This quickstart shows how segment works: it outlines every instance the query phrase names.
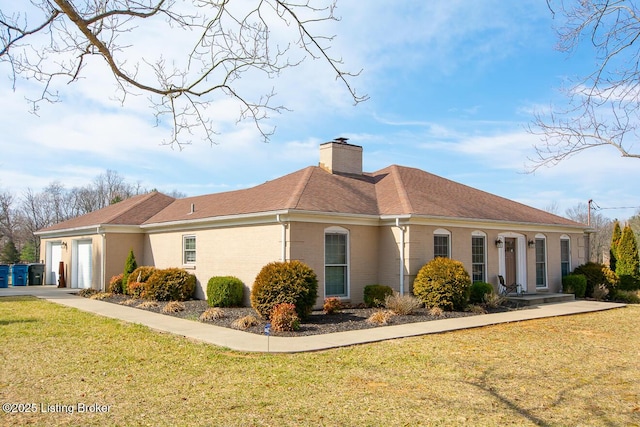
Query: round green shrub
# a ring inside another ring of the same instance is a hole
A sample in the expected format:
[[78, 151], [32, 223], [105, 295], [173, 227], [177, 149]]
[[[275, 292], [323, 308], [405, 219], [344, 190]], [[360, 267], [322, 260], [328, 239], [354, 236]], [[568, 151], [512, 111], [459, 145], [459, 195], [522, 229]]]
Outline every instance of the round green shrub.
[[311, 312], [316, 301], [318, 288], [317, 276], [313, 270], [302, 262], [294, 260], [285, 262], [273, 262], [264, 266], [257, 276], [252, 287], [250, 298], [252, 306], [261, 317], [269, 319], [272, 311], [275, 306], [282, 303], [290, 303], [295, 305], [298, 316], [302, 319], [306, 318]]
[[145, 298], [160, 301], [183, 301], [191, 298], [195, 290], [196, 280], [195, 276], [190, 274], [183, 269], [175, 268], [169, 268], [155, 271], [147, 280], [145, 288]]
[[475, 282], [471, 284], [469, 291], [469, 302], [472, 304], [481, 304], [485, 303], [485, 295], [492, 294], [494, 291], [493, 287], [491, 284], [484, 282]]
[[603, 285], [612, 293], [617, 288], [619, 283], [619, 279], [615, 272], [605, 265], [600, 263], [588, 262], [575, 268], [573, 272], [575, 274], [581, 274], [585, 276], [587, 281], [585, 296], [592, 297], [594, 291], [598, 286]]
[[424, 303], [427, 308], [437, 307], [448, 311], [464, 309], [467, 303], [469, 289], [471, 285], [471, 280], [469, 275], [460, 261], [449, 259], [450, 258], [437, 257], [426, 264], [421, 268], [416, 277], [413, 284], [413, 293], [417, 297]]
[[564, 293], [574, 293], [576, 298], [584, 298], [587, 285], [587, 279], [585, 275], [579, 274], [570, 274], [562, 278], [562, 287]]
[[393, 290], [391, 287], [384, 285], [374, 284], [365, 286], [364, 291], [364, 302], [367, 307], [382, 307], [387, 296], [393, 295]]
[[214, 276], [209, 279], [207, 286], [207, 301], [209, 306], [214, 307], [236, 307], [242, 305], [244, 290], [244, 285], [242, 281], [236, 277], [230, 276]]

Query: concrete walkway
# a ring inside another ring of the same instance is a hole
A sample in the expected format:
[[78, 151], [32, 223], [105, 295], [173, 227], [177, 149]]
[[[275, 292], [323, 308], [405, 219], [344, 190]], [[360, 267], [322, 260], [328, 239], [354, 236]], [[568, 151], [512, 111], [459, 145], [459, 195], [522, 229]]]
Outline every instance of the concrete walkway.
[[267, 352], [290, 353], [323, 350], [333, 348], [400, 338], [474, 328], [503, 323], [607, 310], [626, 306], [622, 304], [583, 300], [534, 306], [529, 309], [466, 317], [381, 327], [320, 335], [289, 337], [264, 336], [165, 315], [134, 308], [81, 297], [71, 294], [74, 290], [57, 288], [49, 286], [18, 287], [0, 288], [0, 297], [7, 296], [30, 295], [56, 303], [88, 312], [133, 323], [145, 325], [155, 330], [184, 336], [193, 339], [243, 352]]

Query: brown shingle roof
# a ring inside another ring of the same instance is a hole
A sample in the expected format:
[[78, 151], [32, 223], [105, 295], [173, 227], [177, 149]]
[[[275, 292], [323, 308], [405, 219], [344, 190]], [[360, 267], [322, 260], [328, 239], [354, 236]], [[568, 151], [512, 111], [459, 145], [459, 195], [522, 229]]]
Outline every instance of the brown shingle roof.
[[158, 192], [151, 192], [151, 193], [135, 196], [130, 198], [98, 210], [54, 225], [38, 231], [43, 232], [72, 229], [104, 225], [140, 225], [156, 213], [166, 207], [176, 199]]
[[[418, 169], [393, 165], [373, 173], [361, 175], [332, 174], [319, 167], [309, 167], [248, 189], [174, 200], [170, 205], [147, 220], [144, 224], [153, 224], [284, 210], [294, 210], [363, 215], [419, 215], [423, 216], [556, 225], [582, 226], [575, 222], [429, 173]], [[195, 211], [190, 214], [192, 203]]]

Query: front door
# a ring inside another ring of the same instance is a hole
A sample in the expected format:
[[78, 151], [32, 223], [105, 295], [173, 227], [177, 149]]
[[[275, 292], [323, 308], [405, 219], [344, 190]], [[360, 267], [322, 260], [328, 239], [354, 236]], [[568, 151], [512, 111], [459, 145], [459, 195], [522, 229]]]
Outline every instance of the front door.
[[510, 285], [517, 282], [517, 276], [516, 265], [517, 255], [516, 251], [517, 245], [517, 238], [505, 238], [505, 281], [507, 285]]

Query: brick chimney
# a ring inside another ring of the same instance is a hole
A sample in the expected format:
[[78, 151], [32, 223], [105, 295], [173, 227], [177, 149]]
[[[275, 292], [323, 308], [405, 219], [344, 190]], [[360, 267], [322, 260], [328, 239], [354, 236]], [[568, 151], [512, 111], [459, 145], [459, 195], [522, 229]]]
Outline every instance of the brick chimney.
[[363, 175], [362, 157], [363, 149], [361, 146], [353, 145], [346, 142], [349, 138], [337, 138], [332, 141], [320, 145], [320, 159], [319, 166], [331, 173], [338, 173], [358, 175]]

